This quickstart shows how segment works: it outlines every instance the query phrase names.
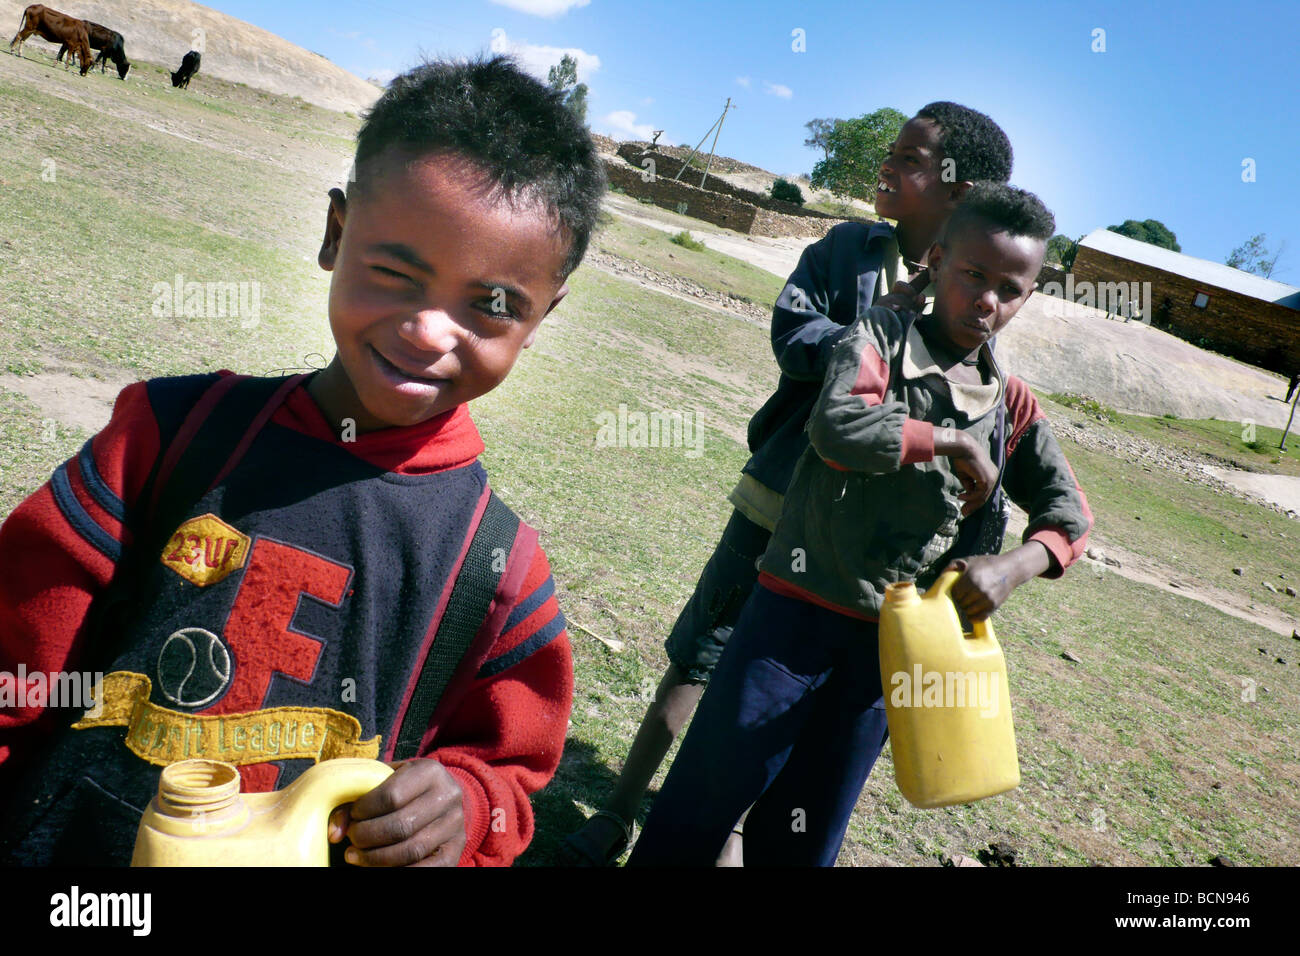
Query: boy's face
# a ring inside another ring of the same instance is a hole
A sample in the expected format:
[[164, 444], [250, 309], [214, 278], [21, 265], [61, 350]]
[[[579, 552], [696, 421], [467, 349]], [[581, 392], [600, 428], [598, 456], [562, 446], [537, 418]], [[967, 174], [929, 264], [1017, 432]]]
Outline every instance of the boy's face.
[[351, 416], [360, 431], [417, 424], [487, 393], [505, 378], [522, 349], [530, 346], [542, 320], [568, 292], [559, 275], [569, 250], [568, 240], [541, 203], [521, 202], [514, 208], [502, 198], [485, 196], [480, 171], [460, 157], [438, 154], [409, 159], [397, 153], [376, 157], [364, 193], [347, 200], [332, 190], [325, 238], [319, 256], [320, 267], [333, 272], [329, 302], [330, 322], [338, 353], [331, 365], [313, 380], [311, 393], [333, 424]]
[[915, 117], [904, 124], [881, 165], [875, 205], [877, 215], [897, 221], [911, 219], [929, 219], [948, 211], [960, 197], [963, 191], [962, 181], [943, 182], [943, 152], [940, 146], [940, 129], [933, 121]]
[[929, 265], [935, 284], [933, 327], [956, 351], [973, 352], [1003, 329], [1036, 288], [1036, 279], [1042, 265], [1046, 245], [1043, 240], [1011, 235], [1004, 231], [991, 231], [988, 225], [977, 221], [968, 223], [950, 238], [946, 246], [936, 243], [929, 252]]

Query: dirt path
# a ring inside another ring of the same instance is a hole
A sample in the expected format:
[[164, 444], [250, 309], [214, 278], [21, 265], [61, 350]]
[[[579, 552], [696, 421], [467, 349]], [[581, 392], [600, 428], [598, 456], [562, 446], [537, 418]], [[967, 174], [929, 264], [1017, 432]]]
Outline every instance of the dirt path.
[[745, 235], [638, 202], [630, 197], [610, 192], [603, 201], [603, 206], [626, 220], [671, 234], [686, 230], [696, 239], [710, 248], [746, 262], [784, 279], [793, 271], [804, 248], [816, 239], [808, 238], [776, 238]]
[[[1097, 541], [1071, 573], [1088, 572], [1100, 575], [1111, 573], [1213, 608], [1289, 638], [1296, 626], [1294, 621], [1282, 612], [1256, 606], [1238, 594], [1213, 587], [1190, 584], [1178, 569], [1109, 542]], [[1028, 522], [1025, 513], [1012, 506], [1012, 513], [1008, 528], [1008, 540], [1018, 540]]]

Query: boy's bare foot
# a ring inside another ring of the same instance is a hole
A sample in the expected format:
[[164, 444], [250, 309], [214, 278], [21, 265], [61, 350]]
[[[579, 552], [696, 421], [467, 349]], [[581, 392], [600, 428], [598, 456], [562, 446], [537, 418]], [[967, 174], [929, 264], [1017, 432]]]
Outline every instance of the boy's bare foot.
[[631, 840], [632, 826], [613, 812], [602, 810], [596, 813], [578, 830], [566, 837], [560, 848], [559, 861], [562, 865], [585, 867], [612, 866], [626, 850]]

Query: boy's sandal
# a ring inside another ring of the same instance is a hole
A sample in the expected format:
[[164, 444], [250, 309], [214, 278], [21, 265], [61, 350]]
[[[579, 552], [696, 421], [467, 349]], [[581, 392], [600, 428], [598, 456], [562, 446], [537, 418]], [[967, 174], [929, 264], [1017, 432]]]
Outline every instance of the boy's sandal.
[[587, 822], [598, 817], [614, 822], [621, 831], [621, 835], [603, 858], [593, 852], [591, 846], [578, 840], [578, 833], [570, 834], [562, 841], [558, 856], [561, 865], [589, 867], [606, 867], [613, 866], [631, 844], [634, 831], [633, 826], [615, 813], [605, 810], [597, 810]]

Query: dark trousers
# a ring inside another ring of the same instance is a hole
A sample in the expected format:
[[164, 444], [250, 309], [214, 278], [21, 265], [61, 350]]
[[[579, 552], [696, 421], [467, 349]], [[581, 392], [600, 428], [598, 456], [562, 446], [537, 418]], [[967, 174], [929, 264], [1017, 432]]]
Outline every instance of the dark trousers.
[[744, 827], [744, 865], [834, 865], [856, 801], [888, 735], [878, 660], [877, 626], [755, 587], [729, 640], [630, 859], [628, 865], [712, 866], [737, 820], [753, 804]]

